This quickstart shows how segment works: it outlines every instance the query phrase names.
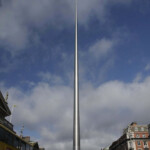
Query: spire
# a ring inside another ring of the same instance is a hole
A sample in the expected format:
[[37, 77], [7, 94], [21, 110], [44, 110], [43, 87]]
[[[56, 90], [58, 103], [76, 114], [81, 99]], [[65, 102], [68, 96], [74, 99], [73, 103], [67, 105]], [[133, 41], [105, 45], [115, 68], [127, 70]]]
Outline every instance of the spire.
[[74, 122], [73, 127], [74, 125], [73, 130], [73, 150], [80, 150], [80, 127], [79, 112], [79, 86], [78, 82], [79, 84], [78, 77], [78, 34], [77, 36], [78, 31], [77, 33], [78, 27], [77, 29], [78, 21], [77, 6], [77, 0], [75, 0], [75, 52], [74, 67]]

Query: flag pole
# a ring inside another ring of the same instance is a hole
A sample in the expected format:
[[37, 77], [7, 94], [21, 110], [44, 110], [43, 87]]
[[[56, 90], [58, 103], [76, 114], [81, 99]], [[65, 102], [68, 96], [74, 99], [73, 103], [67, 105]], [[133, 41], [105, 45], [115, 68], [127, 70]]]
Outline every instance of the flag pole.
[[78, 73], [78, 33], [77, 35], [78, 27], [78, 21], [77, 6], [77, 0], [75, 0], [75, 48], [74, 69], [74, 116], [73, 131], [73, 150], [80, 150], [80, 126], [79, 111], [79, 88]]

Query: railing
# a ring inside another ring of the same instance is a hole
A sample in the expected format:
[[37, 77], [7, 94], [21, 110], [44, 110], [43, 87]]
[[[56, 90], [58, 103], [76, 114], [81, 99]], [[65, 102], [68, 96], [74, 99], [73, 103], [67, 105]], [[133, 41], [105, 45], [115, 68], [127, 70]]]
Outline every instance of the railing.
[[11, 130], [13, 130], [13, 126], [10, 122], [5, 119], [1, 119], [0, 117], [0, 123], [5, 126]]

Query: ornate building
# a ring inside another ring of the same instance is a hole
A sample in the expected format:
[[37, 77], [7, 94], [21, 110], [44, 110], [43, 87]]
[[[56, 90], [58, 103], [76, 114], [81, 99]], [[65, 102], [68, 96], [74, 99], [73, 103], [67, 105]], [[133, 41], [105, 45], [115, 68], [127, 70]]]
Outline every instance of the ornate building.
[[113, 142], [111, 146], [110, 145], [110, 150], [150, 150], [150, 140], [149, 136], [148, 125], [139, 125], [135, 122], [131, 123], [126, 129], [125, 128], [123, 134], [117, 141]]

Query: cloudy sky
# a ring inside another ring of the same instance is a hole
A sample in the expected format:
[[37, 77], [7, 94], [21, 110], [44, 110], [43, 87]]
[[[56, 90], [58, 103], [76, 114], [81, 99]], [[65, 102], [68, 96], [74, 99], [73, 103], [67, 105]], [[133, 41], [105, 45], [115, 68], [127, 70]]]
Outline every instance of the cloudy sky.
[[[9, 91], [9, 106], [16, 104], [17, 106], [14, 110], [12, 121], [15, 126], [15, 130], [19, 133], [22, 125], [25, 125], [24, 136], [31, 135], [32, 140], [38, 140], [40, 144], [48, 150], [68, 150], [72, 149], [73, 118], [73, 86], [74, 40], [74, 0], [1, 0], [0, 13], [0, 89], [4, 95]], [[136, 121], [140, 124], [146, 124], [150, 123], [150, 44], [150, 0], [79, 0], [78, 5], [78, 37], [80, 77], [80, 102], [81, 144], [82, 150], [98, 150], [103, 147], [108, 146], [122, 134], [122, 130], [132, 121]]]

